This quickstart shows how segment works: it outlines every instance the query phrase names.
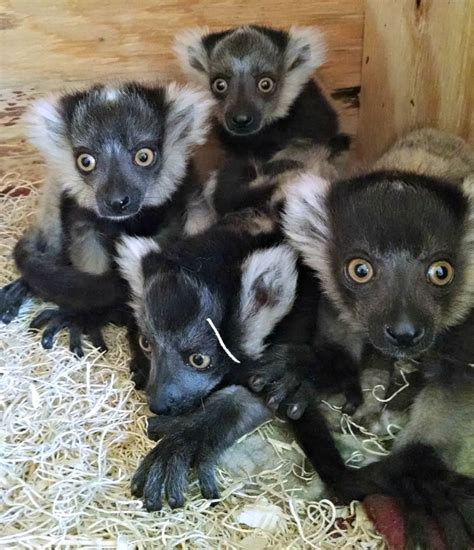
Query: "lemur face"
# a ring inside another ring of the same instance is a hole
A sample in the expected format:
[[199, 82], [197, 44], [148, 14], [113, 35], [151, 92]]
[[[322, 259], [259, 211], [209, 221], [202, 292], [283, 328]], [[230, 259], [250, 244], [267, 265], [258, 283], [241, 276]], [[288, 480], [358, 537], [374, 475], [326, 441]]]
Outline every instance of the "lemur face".
[[[367, 335], [371, 344], [384, 353], [396, 357], [414, 357], [429, 349], [438, 335], [459, 318], [461, 311], [469, 308], [467, 292], [472, 275], [472, 250], [466, 249], [467, 201], [460, 190], [440, 181], [408, 174], [375, 173], [368, 176], [334, 184], [323, 197], [308, 187], [287, 211], [287, 232], [303, 253], [308, 264], [320, 272], [324, 290], [339, 308], [342, 315]], [[303, 217], [301, 221], [296, 220], [296, 215]]]
[[149, 87], [132, 83], [119, 86], [97, 86], [86, 91], [38, 101], [33, 105], [28, 118], [30, 139], [42, 152], [55, 179], [65, 192], [76, 199], [80, 206], [94, 210], [101, 217], [121, 220], [136, 215], [143, 207], [160, 205], [167, 201], [178, 187], [185, 173], [192, 145], [203, 142], [206, 132], [206, 120], [212, 103], [204, 93], [174, 85]]
[[[151, 362], [151, 370], [146, 390], [150, 409], [157, 414], [178, 415], [196, 407], [222, 382], [231, 369], [245, 368], [243, 363], [257, 359], [265, 349], [266, 339], [280, 320], [290, 311], [295, 297], [297, 280], [296, 255], [288, 245], [281, 245], [254, 250], [249, 246], [248, 255], [217, 273], [212, 284], [205, 281], [200, 271], [183, 268], [177, 250], [171, 251], [172, 260], [166, 259], [166, 251], [161, 252], [157, 244], [149, 239], [125, 237], [118, 248], [118, 263], [122, 274], [131, 287], [133, 299], [131, 304], [142, 335], [141, 345]], [[202, 262], [215, 263], [213, 254], [221, 254], [220, 248], [208, 246], [208, 258], [202, 258]], [[204, 233], [193, 239], [204, 239], [204, 246], [209, 243], [209, 235]], [[220, 231], [218, 226], [207, 231]], [[227, 247], [227, 238], [220, 244]]]
[[219, 121], [226, 131], [233, 135], [246, 136], [258, 133], [263, 127], [286, 114], [302, 87], [309, 79], [314, 69], [324, 61], [324, 45], [318, 31], [309, 28], [303, 29], [292, 28], [288, 33], [264, 27], [254, 26], [247, 26], [223, 32], [210, 34], [195, 32], [188, 32], [177, 38], [176, 49], [181, 62], [187, 72], [202, 84], [209, 88], [217, 101], [215, 112]]
[[211, 319], [216, 326], [221, 328], [223, 320], [225, 304], [222, 297], [178, 268], [169, 270], [159, 268], [145, 286], [143, 314], [140, 324], [142, 335], [140, 344], [151, 360], [150, 374], [146, 391], [151, 411], [157, 414], [178, 414], [194, 408], [222, 381], [229, 367], [229, 362], [219, 345], [210, 325], [206, 320]]

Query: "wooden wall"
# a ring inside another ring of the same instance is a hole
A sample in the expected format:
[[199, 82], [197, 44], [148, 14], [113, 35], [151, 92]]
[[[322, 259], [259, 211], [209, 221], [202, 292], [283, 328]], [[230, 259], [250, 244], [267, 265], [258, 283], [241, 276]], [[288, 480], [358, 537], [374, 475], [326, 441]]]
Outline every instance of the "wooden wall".
[[474, 0], [366, 0], [360, 119], [358, 135], [358, 151], [368, 162], [380, 155], [394, 139], [410, 129], [423, 126], [432, 126], [455, 133], [474, 144]]
[[181, 76], [171, 53], [173, 35], [182, 28], [206, 25], [212, 30], [252, 22], [286, 28], [291, 24], [318, 25], [326, 33], [329, 49], [329, 61], [319, 72], [328, 91], [332, 93], [346, 131], [355, 134], [358, 120], [358, 97], [361, 75], [363, 24], [363, 4], [362, 0], [236, 0], [0, 0], [0, 132], [0, 175], [14, 171], [24, 177], [38, 177], [41, 173], [38, 156], [23, 139], [21, 116], [31, 100], [50, 91], [108, 79], [132, 79], [177, 78]]

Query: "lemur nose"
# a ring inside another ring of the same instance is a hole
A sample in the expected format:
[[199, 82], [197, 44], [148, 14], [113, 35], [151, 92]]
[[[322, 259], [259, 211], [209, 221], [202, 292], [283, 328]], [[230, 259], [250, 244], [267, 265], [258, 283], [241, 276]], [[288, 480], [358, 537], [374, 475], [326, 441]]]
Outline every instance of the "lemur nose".
[[123, 197], [119, 198], [114, 198], [108, 201], [107, 200], [107, 205], [113, 212], [117, 213], [117, 214], [122, 212], [127, 209], [127, 208], [130, 203], [130, 199], [127, 195]]
[[406, 321], [396, 323], [392, 326], [385, 326], [385, 332], [389, 340], [395, 345], [408, 347], [416, 345], [423, 337], [425, 332], [423, 328], [419, 327], [408, 321]]
[[249, 126], [253, 121], [253, 117], [249, 115], [245, 114], [237, 114], [232, 117], [232, 120], [235, 125], [235, 126], [243, 128]]

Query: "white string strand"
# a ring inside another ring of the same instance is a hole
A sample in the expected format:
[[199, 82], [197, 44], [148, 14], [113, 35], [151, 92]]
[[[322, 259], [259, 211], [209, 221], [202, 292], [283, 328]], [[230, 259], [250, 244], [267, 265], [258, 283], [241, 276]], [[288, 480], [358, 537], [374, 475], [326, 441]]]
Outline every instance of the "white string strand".
[[224, 351], [230, 358], [230, 359], [236, 363], [240, 364], [240, 362], [231, 352], [227, 347], [224, 342], [217, 328], [214, 324], [212, 320], [208, 317], [206, 320], [215, 334], [219, 342], [219, 343]]

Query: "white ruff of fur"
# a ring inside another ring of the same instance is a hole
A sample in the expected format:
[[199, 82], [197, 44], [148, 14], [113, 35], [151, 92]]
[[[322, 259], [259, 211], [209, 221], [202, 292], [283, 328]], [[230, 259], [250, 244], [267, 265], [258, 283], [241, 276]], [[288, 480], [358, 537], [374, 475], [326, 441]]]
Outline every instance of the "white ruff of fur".
[[456, 325], [463, 321], [470, 311], [474, 306], [474, 173], [465, 178], [463, 185], [463, 191], [469, 202], [469, 211], [467, 217], [464, 236], [461, 245], [461, 249], [464, 256], [465, 270], [461, 289], [458, 292], [450, 311], [446, 317], [445, 324], [447, 327]]
[[[295, 298], [297, 279], [296, 261], [297, 257], [292, 248], [287, 245], [281, 245], [268, 249], [255, 252], [248, 256], [242, 267], [242, 276], [239, 319], [242, 331], [243, 341], [242, 348], [247, 355], [253, 358], [258, 358], [265, 348], [264, 341], [281, 319], [290, 311]], [[259, 304], [257, 294], [261, 290], [268, 295], [268, 301], [264, 305]]]
[[136, 237], [126, 236], [121, 238], [116, 248], [117, 252], [116, 259], [120, 272], [127, 281], [132, 291], [132, 301], [130, 304], [138, 316], [142, 313], [140, 305], [143, 297], [144, 285], [145, 284], [142, 267], [142, 260], [148, 254], [154, 252], [159, 253], [161, 250], [157, 242], [148, 237]]
[[188, 86], [182, 87], [175, 83], [171, 83], [166, 90], [166, 96], [169, 109], [165, 123], [165, 135], [162, 154], [163, 158], [163, 164], [157, 181], [149, 190], [144, 203], [150, 205], [159, 205], [168, 200], [181, 182], [185, 174], [193, 147], [202, 144], [206, 141], [208, 129], [208, 119], [214, 103], [208, 92], [200, 91]]
[[[186, 76], [207, 89], [209, 88], [208, 71], [208, 55], [202, 41], [203, 37], [210, 33], [207, 27], [188, 29], [177, 35], [175, 39], [174, 50], [181, 67]], [[194, 59], [204, 70], [200, 70], [191, 64], [190, 59]]]
[[[290, 28], [289, 35], [289, 42], [285, 54], [285, 77], [280, 94], [280, 99], [277, 108], [273, 114], [273, 119], [277, 119], [286, 116], [292, 104], [304, 85], [310, 78], [314, 71], [326, 61], [326, 54], [327, 48], [323, 35], [319, 29], [311, 27], [297, 27], [295, 26]], [[303, 58], [300, 64], [291, 70], [292, 65], [300, 58]]]
[[328, 180], [307, 173], [301, 176], [288, 188], [286, 206], [283, 218], [283, 227], [288, 238], [295, 248], [301, 253], [305, 263], [317, 273], [321, 281], [323, 291], [338, 310], [341, 318], [356, 329], [360, 328], [359, 323], [345, 306], [340, 298], [335, 279], [331, 269], [329, 250], [331, 238], [331, 223], [327, 209], [327, 197], [331, 184]]

